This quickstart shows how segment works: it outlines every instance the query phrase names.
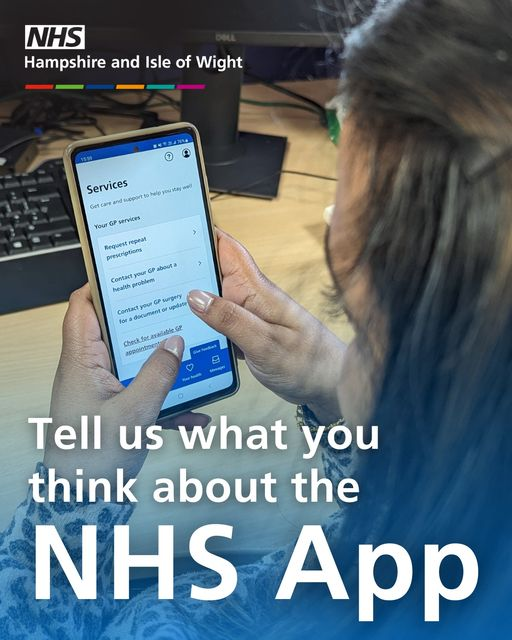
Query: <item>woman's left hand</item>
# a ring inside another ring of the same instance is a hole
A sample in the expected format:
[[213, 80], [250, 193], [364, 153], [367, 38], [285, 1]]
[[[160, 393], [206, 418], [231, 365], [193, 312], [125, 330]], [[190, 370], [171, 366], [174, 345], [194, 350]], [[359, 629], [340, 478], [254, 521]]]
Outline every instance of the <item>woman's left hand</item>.
[[[89, 286], [85, 285], [71, 295], [63, 326], [63, 342], [61, 355], [53, 387], [50, 416], [53, 420], [47, 431], [44, 465], [55, 468], [58, 476], [74, 480], [77, 468], [83, 469], [83, 478], [102, 477], [115, 482], [117, 468], [123, 468], [126, 476], [135, 477], [140, 470], [147, 454], [146, 449], [126, 451], [119, 446], [119, 425], [127, 425], [130, 429], [137, 425], [144, 427], [155, 424], [164, 400], [173, 385], [180, 366], [184, 347], [183, 339], [178, 336], [171, 337], [157, 347], [130, 385], [126, 389], [111, 372], [110, 359], [107, 348], [102, 339], [100, 327], [92, 302]], [[102, 431], [102, 450], [89, 449], [81, 450], [78, 441], [73, 451], [63, 451], [56, 446], [54, 440], [56, 428], [61, 425], [69, 425], [77, 429], [82, 415], [90, 416], [90, 426], [94, 415], [101, 415]], [[168, 429], [182, 425], [189, 427], [195, 425], [206, 426], [210, 419], [208, 415], [187, 413], [160, 423]]]

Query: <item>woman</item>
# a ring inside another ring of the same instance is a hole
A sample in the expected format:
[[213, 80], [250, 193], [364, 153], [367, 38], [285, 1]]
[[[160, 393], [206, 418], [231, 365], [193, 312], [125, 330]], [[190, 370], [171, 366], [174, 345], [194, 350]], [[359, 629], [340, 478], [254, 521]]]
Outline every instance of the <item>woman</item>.
[[[305, 404], [320, 423], [332, 423], [343, 415], [348, 424], [379, 423], [382, 435], [379, 452], [359, 459], [358, 476], [365, 488], [359, 503], [325, 527], [350, 593], [356, 593], [355, 550], [358, 544], [394, 541], [406, 548], [419, 568], [424, 544], [457, 542], [469, 545], [480, 559], [480, 584], [473, 599], [444, 606], [440, 625], [421, 625], [421, 571], [405, 604], [383, 605], [375, 625], [357, 626], [353, 603], [329, 603], [324, 591], [306, 590], [285, 606], [272, 601], [286, 561], [285, 550], [240, 571], [237, 592], [217, 607], [179, 598], [186, 586], [177, 586], [175, 602], [157, 602], [148, 592], [125, 604], [108, 599], [78, 604], [58, 577], [54, 619], [49, 603], [37, 610], [30, 589], [30, 545], [23, 544], [37, 521], [54, 521], [73, 548], [76, 520], [105, 523], [103, 579], [108, 575], [111, 559], [109, 532], [113, 523], [128, 521], [129, 505], [67, 506], [44, 513], [33, 503], [22, 504], [2, 541], [3, 585], [10, 585], [10, 597], [2, 604], [3, 637], [15, 637], [16, 612], [24, 611], [36, 635], [117, 638], [135, 636], [155, 638], [278, 637], [357, 637], [366, 633], [379, 638], [453, 637], [502, 638], [511, 630], [506, 597], [510, 591], [512, 363], [512, 62], [512, 3], [508, 0], [413, 0], [389, 4], [349, 40], [344, 68], [343, 92], [348, 114], [342, 134], [337, 203], [327, 241], [327, 255], [338, 299], [354, 325], [356, 339], [346, 348], [315, 319], [263, 276], [245, 250], [232, 237], [218, 233], [224, 299], [197, 290], [189, 294], [189, 306], [201, 319], [236, 342], [256, 378], [287, 401]], [[175, 377], [184, 346], [179, 338], [170, 338], [156, 350], [132, 385], [125, 391], [109, 371], [108, 357], [86, 287], [72, 296], [64, 325], [63, 351], [53, 391], [51, 414], [56, 424], [71, 421], [83, 413], [101, 413], [104, 424], [152, 423]], [[144, 452], [120, 452], [109, 442], [102, 452], [79, 452], [72, 460], [48, 446], [43, 463], [72, 478], [78, 465], [86, 476], [107, 476], [118, 465], [135, 475], [143, 463]], [[329, 473], [343, 475], [350, 460], [328, 458]], [[206, 423], [207, 418], [188, 415], [178, 422]], [[446, 580], [456, 580], [460, 568], [447, 566]], [[390, 579], [384, 566], [382, 580]]]

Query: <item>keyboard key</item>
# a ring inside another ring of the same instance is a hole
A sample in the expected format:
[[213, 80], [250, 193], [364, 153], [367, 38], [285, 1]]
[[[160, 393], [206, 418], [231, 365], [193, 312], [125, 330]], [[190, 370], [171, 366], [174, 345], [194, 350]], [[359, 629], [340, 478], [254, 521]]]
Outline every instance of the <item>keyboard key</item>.
[[37, 188], [38, 192], [43, 193], [50, 193], [55, 191], [59, 191], [57, 187], [51, 184], [47, 184], [49, 185], [39, 185]]
[[44, 203], [40, 204], [40, 210], [42, 214], [45, 214], [50, 221], [63, 220], [68, 220], [69, 216], [61, 200], [54, 199], [48, 203]]
[[34, 232], [30, 231], [26, 234], [29, 236], [34, 235], [47, 234], [45, 233], [51, 234], [59, 232], [63, 232], [74, 231], [73, 228], [69, 221], [62, 221], [48, 222], [44, 221], [33, 224], [34, 228]]
[[32, 222], [33, 227], [34, 226], [38, 233], [44, 233], [48, 232], [55, 231], [52, 227], [52, 226], [45, 218], [41, 217], [42, 218]]
[[76, 231], [71, 222], [68, 218], [67, 220], [55, 221], [47, 223], [51, 226], [53, 232], [72, 231]]
[[4, 184], [4, 188], [7, 189], [18, 187], [21, 185], [20, 181], [16, 178], [12, 178], [8, 180], [5, 180]]
[[48, 194], [55, 193], [59, 195], [57, 187], [53, 184], [39, 184], [36, 186], [30, 187], [26, 189], [26, 193], [29, 197], [32, 194], [46, 195], [48, 198]]
[[78, 237], [74, 231], [67, 231], [65, 232], [57, 233], [52, 236], [52, 240], [55, 246], [60, 246], [69, 244], [73, 244], [78, 242]]
[[48, 235], [33, 235], [29, 240], [30, 245], [33, 250], [47, 248], [52, 247], [52, 244]]
[[11, 211], [24, 211], [28, 210], [29, 206], [26, 200], [25, 199], [21, 197], [11, 201]]
[[20, 229], [14, 228], [13, 232], [7, 234], [7, 237], [10, 242], [21, 240], [25, 240], [26, 239], [24, 234], [22, 230]]
[[41, 222], [34, 223], [27, 228], [27, 235], [30, 239], [32, 235], [38, 235], [48, 233], [50, 233], [54, 231], [52, 228], [50, 223], [46, 221], [39, 221]]
[[26, 252], [29, 249], [27, 241], [23, 239], [17, 239], [12, 241], [7, 247], [9, 254], [13, 254]]
[[8, 199], [11, 204], [19, 200], [24, 199], [24, 193], [22, 189], [11, 189], [4, 192]]
[[35, 214], [31, 214], [29, 217], [30, 223], [32, 225], [42, 224], [43, 222], [47, 222], [47, 218], [43, 214], [39, 213]]
[[0, 225], [0, 233], [7, 234], [9, 234], [14, 233], [14, 229], [13, 225], [8, 222], [1, 222]]
[[37, 183], [36, 179], [33, 177], [23, 177], [21, 180], [21, 185], [24, 187], [30, 187], [36, 185]]
[[44, 169], [39, 169], [36, 171], [36, 175], [37, 183], [41, 185], [46, 184], [50, 184], [54, 182], [54, 177]]
[[30, 216], [26, 214], [19, 211], [15, 211], [17, 212], [11, 212], [7, 217], [6, 215], [6, 220], [9, 221], [15, 226], [21, 223], [27, 222], [30, 220]]
[[35, 188], [27, 188], [28, 202], [31, 203], [38, 203], [42, 204], [47, 203], [54, 198], [60, 199], [60, 194], [58, 191], [54, 191], [45, 193], [34, 192], [30, 193], [30, 190]]
[[49, 175], [46, 175], [42, 176], [38, 176], [37, 180], [38, 184], [47, 184], [55, 182], [53, 176]]
[[31, 226], [31, 224], [27, 219], [26, 221], [22, 221], [18, 222], [15, 226], [16, 231], [19, 232], [23, 231], [27, 229]]

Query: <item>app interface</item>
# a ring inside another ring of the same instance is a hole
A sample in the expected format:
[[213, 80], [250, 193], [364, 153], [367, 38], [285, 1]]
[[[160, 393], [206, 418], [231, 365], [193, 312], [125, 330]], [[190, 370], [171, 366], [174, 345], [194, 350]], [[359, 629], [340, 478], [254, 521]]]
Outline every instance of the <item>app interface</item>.
[[229, 388], [234, 380], [226, 339], [198, 319], [189, 309], [186, 298], [190, 289], [202, 289], [219, 294], [194, 143], [189, 133], [173, 133], [161, 137], [123, 143], [75, 153], [74, 160], [108, 325], [118, 377], [125, 386], [129, 384], [159, 342], [173, 335], [181, 335], [186, 343], [183, 361], [176, 382], [162, 406], [166, 409]]

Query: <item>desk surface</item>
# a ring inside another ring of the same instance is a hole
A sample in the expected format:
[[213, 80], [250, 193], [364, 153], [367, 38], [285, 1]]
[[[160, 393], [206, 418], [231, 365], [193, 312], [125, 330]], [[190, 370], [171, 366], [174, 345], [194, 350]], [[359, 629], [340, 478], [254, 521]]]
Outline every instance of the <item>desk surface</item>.
[[[215, 418], [225, 413], [232, 423], [270, 425], [279, 417], [290, 427], [287, 452], [204, 451], [183, 452], [176, 433], [167, 433], [164, 448], [150, 454], [137, 483], [138, 504], [131, 523], [133, 549], [143, 553], [154, 547], [156, 524], [176, 524], [176, 543], [179, 551], [187, 550], [189, 533], [202, 524], [214, 522], [235, 524], [236, 538], [231, 544], [239, 550], [266, 549], [291, 540], [303, 522], [319, 522], [334, 509], [329, 505], [299, 505], [292, 499], [287, 478], [312, 464], [302, 460], [302, 439], [295, 427], [294, 408], [274, 396], [252, 378], [245, 365], [240, 363], [241, 389], [238, 395], [204, 409]], [[329, 281], [323, 258], [323, 209], [334, 201], [335, 183], [286, 174], [282, 176], [279, 197], [273, 201], [224, 196], [212, 202], [215, 222], [247, 246], [264, 272], [346, 340], [351, 336], [347, 322], [328, 320], [321, 291]], [[0, 530], [6, 526], [15, 507], [25, 495], [27, 480], [41, 454], [35, 450], [34, 429], [26, 422], [28, 417], [47, 415], [52, 382], [59, 355], [61, 342], [61, 323], [67, 305], [60, 304], [0, 317], [0, 351], [3, 363], [0, 371], [1, 431], [0, 461], [2, 472], [0, 491]], [[186, 466], [189, 474], [205, 480], [219, 475], [219, 469], [229, 468], [229, 476], [259, 476], [271, 469], [283, 484], [277, 505], [240, 505], [234, 501], [219, 505], [191, 504], [157, 505], [150, 499], [154, 478], [173, 475], [180, 466]], [[289, 144], [284, 168], [336, 176], [336, 149], [314, 115], [300, 110], [242, 104], [240, 124], [242, 130], [287, 136]], [[294, 89], [324, 103], [336, 93], [336, 81], [316, 81], [292, 83]], [[276, 96], [268, 89], [257, 85], [243, 87], [243, 97], [271, 101]], [[127, 129], [126, 121], [107, 116], [101, 121], [108, 133]], [[64, 145], [55, 143], [39, 155], [37, 162], [59, 155]], [[161, 118], [176, 119], [176, 112], [167, 107], [161, 110]]]

